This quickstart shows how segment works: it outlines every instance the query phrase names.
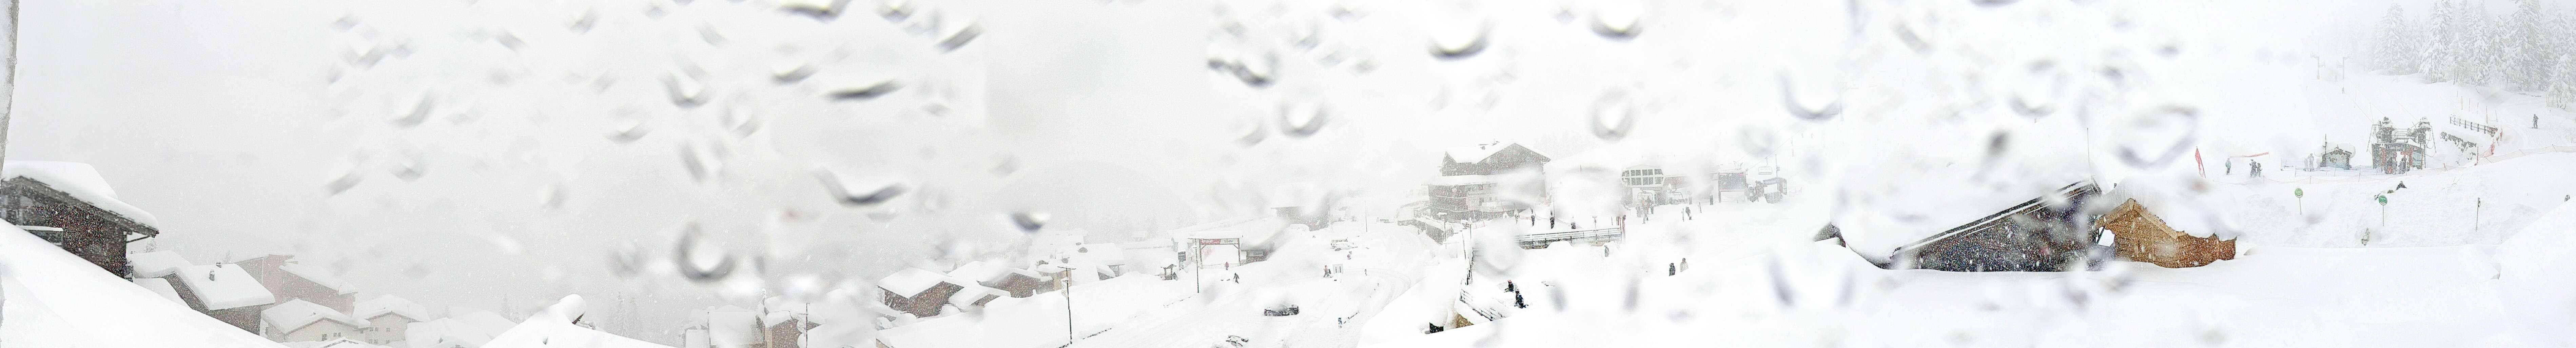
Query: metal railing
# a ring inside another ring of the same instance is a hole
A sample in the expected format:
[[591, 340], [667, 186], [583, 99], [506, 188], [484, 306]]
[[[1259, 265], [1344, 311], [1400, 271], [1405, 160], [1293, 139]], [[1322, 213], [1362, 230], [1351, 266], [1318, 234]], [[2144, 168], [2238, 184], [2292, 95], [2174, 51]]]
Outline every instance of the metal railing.
[[1614, 227], [1610, 228], [1522, 235], [1517, 237], [1518, 242], [1523, 248], [1540, 247], [1556, 241], [1567, 241], [1577, 243], [1612, 241], [1621, 240], [1624, 236], [1624, 228]]

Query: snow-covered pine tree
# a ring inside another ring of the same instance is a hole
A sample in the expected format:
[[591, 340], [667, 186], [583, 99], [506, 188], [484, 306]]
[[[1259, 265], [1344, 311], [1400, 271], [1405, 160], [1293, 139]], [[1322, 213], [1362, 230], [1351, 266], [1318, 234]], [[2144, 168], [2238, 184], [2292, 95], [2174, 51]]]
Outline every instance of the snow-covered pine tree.
[[2380, 21], [2377, 68], [2383, 69], [2389, 74], [2408, 74], [2418, 72], [2422, 52], [2417, 42], [2418, 30], [2408, 24], [2401, 5], [2392, 5]]
[[2560, 55], [2557, 59], [2550, 78], [2551, 84], [2547, 90], [2544, 100], [2546, 105], [2564, 110], [2576, 111], [2576, 55]]
[[2422, 31], [2421, 59], [2416, 70], [2422, 72], [2423, 82], [2434, 83], [2450, 81], [2456, 60], [2453, 48], [2456, 46], [2453, 27], [2457, 24], [2453, 17], [2454, 10], [2451, 2], [2446, 0], [2433, 2]]
[[2546, 91], [2549, 86], [2550, 70], [2554, 62], [2551, 58], [2556, 55], [2549, 42], [2547, 23], [2543, 15], [2546, 10], [2536, 0], [2516, 0], [2517, 9], [2511, 18], [2510, 35], [2505, 48], [2508, 55], [2508, 81], [2516, 91]]
[[2460, 44], [2454, 65], [2453, 79], [2464, 85], [2492, 86], [2490, 78], [2493, 72], [2494, 42], [2491, 30], [2491, 22], [2485, 14], [2483, 2], [2464, 3], [2454, 17], [2461, 23], [2454, 28], [2459, 33], [2454, 37]]

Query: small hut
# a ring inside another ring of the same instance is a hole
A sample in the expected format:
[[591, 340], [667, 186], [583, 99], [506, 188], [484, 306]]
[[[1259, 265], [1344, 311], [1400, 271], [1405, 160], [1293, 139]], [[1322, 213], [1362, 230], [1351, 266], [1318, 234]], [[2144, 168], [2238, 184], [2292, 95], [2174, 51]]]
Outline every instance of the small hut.
[[2132, 198], [2101, 217], [2097, 224], [2113, 234], [2115, 255], [2135, 261], [2146, 262], [2169, 268], [2197, 267], [2219, 260], [2230, 260], [2235, 256], [2236, 241], [2232, 239], [2220, 239], [2215, 236], [2201, 237], [2172, 229], [2166, 223]]

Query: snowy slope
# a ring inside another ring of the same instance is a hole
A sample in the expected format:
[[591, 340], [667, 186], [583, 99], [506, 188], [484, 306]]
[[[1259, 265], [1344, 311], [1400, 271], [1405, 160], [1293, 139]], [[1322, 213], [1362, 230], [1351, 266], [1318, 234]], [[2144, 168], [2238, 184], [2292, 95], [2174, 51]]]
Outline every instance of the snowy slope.
[[14, 347], [278, 347], [277, 344], [194, 311], [108, 273], [25, 232], [14, 228], [0, 228], [0, 287], [6, 287], [0, 303], [0, 339], [0, 345]]

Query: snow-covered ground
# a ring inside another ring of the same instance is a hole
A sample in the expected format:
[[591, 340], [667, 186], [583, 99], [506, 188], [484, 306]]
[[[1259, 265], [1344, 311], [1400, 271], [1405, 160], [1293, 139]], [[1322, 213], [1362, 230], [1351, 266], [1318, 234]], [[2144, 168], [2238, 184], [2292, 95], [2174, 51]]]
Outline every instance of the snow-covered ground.
[[276, 343], [199, 313], [105, 271], [22, 230], [12, 227], [0, 227], [0, 292], [0, 325], [0, 347], [281, 347]]

